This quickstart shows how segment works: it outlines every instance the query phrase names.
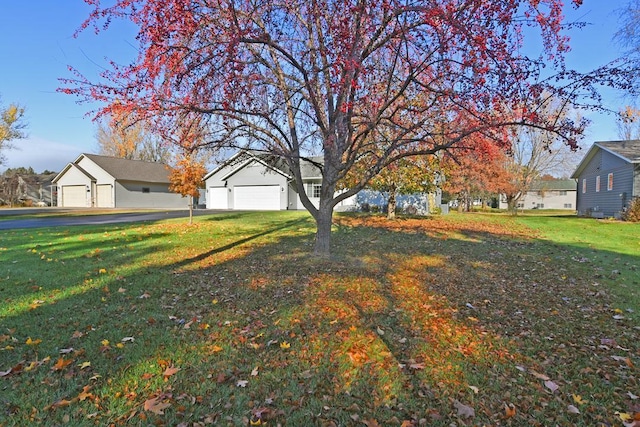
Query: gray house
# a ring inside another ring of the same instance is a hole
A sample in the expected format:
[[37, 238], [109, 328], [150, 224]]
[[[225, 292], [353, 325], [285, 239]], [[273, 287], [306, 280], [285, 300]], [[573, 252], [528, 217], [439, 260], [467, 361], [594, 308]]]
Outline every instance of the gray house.
[[[206, 209], [253, 210], [305, 210], [296, 189], [294, 178], [285, 161], [281, 157], [258, 152], [240, 151], [204, 177], [206, 189]], [[316, 206], [319, 201], [322, 178], [321, 171], [322, 157], [313, 157], [301, 162], [301, 171], [305, 192]], [[340, 210], [350, 210], [355, 209], [356, 198], [353, 196], [341, 202], [335, 209]]]
[[634, 197], [640, 196], [640, 140], [630, 140], [626, 141], [611, 141], [594, 143], [571, 177], [578, 180], [577, 205], [578, 215], [602, 218], [607, 217], [620, 217], [622, 211]]
[[57, 185], [58, 206], [63, 207], [135, 208], [187, 208], [189, 203], [187, 198], [169, 191], [169, 169], [165, 164], [103, 156], [91, 154], [81, 154], [71, 163], [67, 164], [52, 182]]

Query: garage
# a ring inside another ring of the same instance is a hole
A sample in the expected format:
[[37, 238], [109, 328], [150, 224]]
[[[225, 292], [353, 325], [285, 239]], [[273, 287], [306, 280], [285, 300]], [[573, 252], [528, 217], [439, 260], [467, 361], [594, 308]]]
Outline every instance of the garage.
[[241, 210], [280, 210], [280, 185], [266, 185], [264, 186], [238, 186], [234, 187], [234, 209]]
[[69, 186], [62, 186], [62, 207], [87, 207], [87, 187], [84, 185], [73, 185]]
[[105, 185], [97, 185], [96, 188], [97, 195], [96, 200], [96, 207], [113, 207], [111, 185], [107, 184]]
[[207, 200], [208, 200], [208, 209], [228, 209], [228, 189], [225, 187], [210, 187]]

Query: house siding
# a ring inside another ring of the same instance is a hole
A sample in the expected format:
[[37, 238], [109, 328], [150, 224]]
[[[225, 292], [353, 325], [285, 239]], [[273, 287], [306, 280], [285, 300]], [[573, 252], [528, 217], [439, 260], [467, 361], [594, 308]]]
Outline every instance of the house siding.
[[[578, 178], [578, 200], [577, 207], [578, 215], [601, 217], [618, 217], [622, 209], [631, 198], [633, 194], [634, 184], [634, 166], [620, 158], [603, 150], [599, 150], [584, 169]], [[613, 188], [608, 190], [608, 177], [609, 173], [613, 173]], [[600, 176], [600, 190], [596, 191], [596, 176]], [[586, 180], [586, 192], [583, 193], [583, 180]]]
[[[166, 184], [157, 184], [142, 182], [116, 182], [115, 187], [115, 205], [119, 208], [173, 208], [184, 209], [188, 208], [189, 199], [178, 194], [170, 192]], [[148, 192], [142, 190], [148, 188]]]

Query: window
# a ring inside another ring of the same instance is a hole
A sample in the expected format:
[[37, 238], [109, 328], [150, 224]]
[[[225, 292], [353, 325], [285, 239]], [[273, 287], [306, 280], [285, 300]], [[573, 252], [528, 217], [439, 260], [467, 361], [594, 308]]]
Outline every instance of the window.
[[565, 196], [567, 195], [567, 191], [565, 190], [560, 190], [559, 192], [558, 190], [558, 195], [561, 196]]
[[517, 204], [517, 208], [524, 208], [524, 202], [518, 202]]
[[314, 198], [320, 198], [321, 192], [321, 184], [318, 184], [315, 183], [311, 184], [311, 197]]
[[586, 179], [583, 179], [582, 182], [582, 192], [583, 194], [587, 192], [587, 183]]
[[600, 176], [596, 176], [596, 178], [595, 191], [598, 192], [600, 191]]
[[544, 209], [544, 204], [542, 203], [537, 203], [536, 205], [536, 209]]
[[142, 189], [142, 193], [150, 193], [150, 188], [148, 187], [143, 187]]
[[565, 209], [570, 209], [572, 208], [572, 204], [570, 203], [565, 203], [564, 206]]
[[610, 191], [614, 190], [613, 189], [613, 173], [609, 173], [608, 176], [607, 190]]

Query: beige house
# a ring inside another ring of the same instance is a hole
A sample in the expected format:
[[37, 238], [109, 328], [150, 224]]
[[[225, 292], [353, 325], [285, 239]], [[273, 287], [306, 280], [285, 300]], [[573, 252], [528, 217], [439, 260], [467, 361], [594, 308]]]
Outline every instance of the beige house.
[[165, 164], [119, 158], [90, 154], [82, 154], [68, 165], [51, 181], [57, 186], [58, 206], [63, 207], [132, 208], [188, 208], [189, 200], [176, 193], [169, 191], [169, 169]]
[[[573, 179], [558, 179], [556, 180], [545, 180], [535, 181], [529, 191], [520, 198], [517, 205], [517, 209], [542, 209], [565, 210], [576, 211], [577, 189], [577, 182]], [[505, 197], [501, 196], [499, 209], [507, 209], [508, 205]]]

